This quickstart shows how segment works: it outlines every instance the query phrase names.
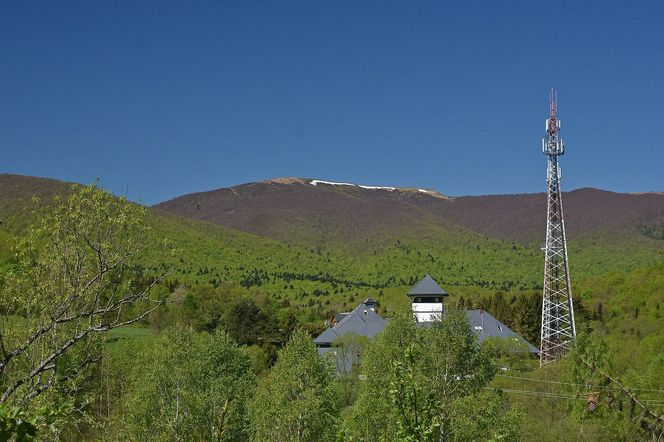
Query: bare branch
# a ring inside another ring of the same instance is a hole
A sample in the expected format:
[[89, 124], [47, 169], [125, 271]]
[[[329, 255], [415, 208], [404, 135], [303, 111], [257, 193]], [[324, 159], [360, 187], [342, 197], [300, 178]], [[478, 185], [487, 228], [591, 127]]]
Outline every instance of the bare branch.
[[[172, 270], [151, 277], [134, 290], [127, 290], [128, 277], [132, 269], [133, 259], [145, 246], [147, 227], [142, 218], [143, 212], [137, 211], [129, 202], [119, 201], [94, 186], [81, 188], [65, 201], [57, 201], [56, 207], [43, 211], [44, 215], [30, 229], [17, 254], [21, 270], [10, 289], [27, 301], [21, 306], [15, 306], [19, 316], [24, 335], [0, 333], [0, 375], [4, 375], [0, 403], [12, 400], [29, 401], [58, 382], [75, 376], [96, 360], [94, 356], [98, 349], [95, 341], [90, 340], [91, 336], [141, 321], [168, 300], [150, 296], [150, 291], [171, 274]], [[67, 368], [71, 363], [55, 366], [62, 355], [78, 344], [85, 342], [95, 343], [93, 346], [78, 346], [84, 359], [79, 368]], [[127, 314], [127, 305], [141, 304], [136, 313]], [[162, 249], [156, 254], [161, 257]]]

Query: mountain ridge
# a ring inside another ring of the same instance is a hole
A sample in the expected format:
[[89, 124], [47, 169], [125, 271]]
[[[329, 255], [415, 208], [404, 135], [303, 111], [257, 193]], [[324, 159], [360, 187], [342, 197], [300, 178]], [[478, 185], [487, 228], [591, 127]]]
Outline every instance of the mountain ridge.
[[[544, 241], [546, 203], [544, 192], [532, 193], [449, 197], [432, 189], [439, 197], [420, 191], [426, 189], [363, 185], [308, 178], [282, 177], [178, 196], [152, 206], [155, 210], [183, 217], [205, 221], [288, 243], [301, 239], [306, 243], [357, 241], [377, 235], [385, 237], [412, 234], [417, 237], [429, 237], [452, 228], [462, 228], [493, 238], [529, 245]], [[568, 238], [573, 239], [599, 231], [635, 236], [643, 236], [657, 240], [664, 239], [664, 192], [641, 192], [623, 193], [586, 187], [563, 193]], [[17, 222], [24, 217], [14, 214], [34, 207], [32, 199], [36, 194], [46, 204], [54, 195], [67, 193], [73, 184], [53, 179], [11, 174], [0, 174], [0, 218], [6, 221], [18, 216]]]
[[[384, 186], [365, 186], [352, 183], [340, 183], [307, 178], [284, 177], [184, 195], [156, 204], [154, 208], [239, 229], [281, 240], [289, 241], [289, 237], [279, 234], [279, 225], [284, 222], [298, 224], [302, 227], [322, 234], [326, 220], [337, 225], [352, 224], [360, 234], [378, 230], [385, 233], [402, 231], [409, 228], [428, 230], [435, 224], [446, 225], [454, 224], [493, 238], [527, 244], [543, 240], [546, 212], [546, 196], [544, 192], [534, 193], [450, 197], [433, 190], [439, 197], [435, 197], [416, 188], [403, 188]], [[642, 229], [664, 224], [664, 194], [656, 192], [622, 193], [585, 187], [563, 193], [563, 201], [569, 238], [579, 237], [598, 229], [636, 234]], [[357, 239], [357, 235], [347, 234], [344, 239]]]

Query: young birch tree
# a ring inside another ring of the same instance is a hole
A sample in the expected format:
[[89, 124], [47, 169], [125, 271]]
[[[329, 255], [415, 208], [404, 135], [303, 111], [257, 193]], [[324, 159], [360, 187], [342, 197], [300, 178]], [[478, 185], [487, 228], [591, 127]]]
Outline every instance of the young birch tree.
[[311, 338], [305, 333], [301, 331], [294, 333], [290, 340], [280, 352], [278, 359], [268, 376], [259, 383], [256, 393], [249, 407], [251, 422], [252, 440], [261, 442], [312, 441], [327, 441], [334, 440], [338, 416], [338, 408], [333, 383], [333, 367], [326, 359], [319, 357]]
[[212, 334], [184, 328], [173, 328], [163, 332], [139, 356], [125, 351], [120, 357], [131, 362], [120, 365], [121, 370], [131, 363], [131, 369], [117, 374], [127, 378], [126, 392], [113, 419], [115, 424], [108, 435], [110, 439], [125, 438], [133, 440], [145, 440], [240, 441], [248, 439], [247, 429], [248, 421], [245, 408], [247, 399], [253, 393], [254, 380], [248, 355], [221, 329]]
[[[4, 276], [0, 290], [0, 405], [28, 407], [33, 400], [55, 386], [71, 388], [74, 380], [84, 375], [99, 358], [104, 334], [110, 330], [140, 321], [165, 302], [163, 296], [157, 295], [155, 287], [168, 272], [168, 266], [161, 265], [162, 273], [144, 273], [148, 269], [158, 267], [141, 261], [141, 254], [147, 248], [158, 248], [149, 240], [149, 230], [145, 223], [146, 209], [112, 196], [95, 186], [82, 187], [76, 186], [67, 198], [56, 199], [55, 205], [37, 212], [37, 219], [17, 246], [14, 267]], [[152, 253], [160, 264], [171, 259], [166, 248], [162, 247], [162, 253]]]

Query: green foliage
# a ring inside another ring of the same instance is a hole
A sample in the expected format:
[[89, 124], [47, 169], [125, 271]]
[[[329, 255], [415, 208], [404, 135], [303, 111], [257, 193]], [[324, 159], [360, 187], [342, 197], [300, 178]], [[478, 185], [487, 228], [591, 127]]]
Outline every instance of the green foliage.
[[36, 417], [29, 416], [26, 412], [20, 408], [12, 406], [0, 405], [0, 440], [4, 441], [13, 440], [17, 442], [21, 442], [33, 440], [37, 433], [37, 429], [38, 421]]
[[379, 333], [365, 350], [361, 368], [364, 381], [361, 386], [359, 396], [353, 407], [350, 418], [346, 420], [346, 434], [350, 439], [367, 441], [390, 440], [396, 433], [398, 429], [398, 419], [397, 412], [390, 393], [390, 382], [393, 377], [394, 361], [404, 360], [404, 349], [416, 340], [417, 333], [411, 312], [399, 311], [394, 314], [387, 323], [385, 329]]
[[441, 321], [435, 322], [429, 327], [416, 327], [411, 313], [406, 311], [395, 314], [388, 323], [385, 330], [368, 346], [363, 363], [363, 373], [367, 380], [362, 386], [359, 397], [353, 408], [352, 417], [346, 426], [347, 437], [368, 441], [377, 440], [393, 440], [396, 434], [400, 440], [464, 440], [465, 435], [484, 432], [481, 437], [487, 438], [498, 432], [504, 437], [513, 437], [518, 424], [517, 413], [509, 413], [501, 399], [500, 406], [474, 411], [485, 420], [471, 428], [464, 424], [461, 416], [469, 405], [460, 399], [477, 396], [490, 381], [496, 369], [493, 349], [486, 345], [479, 345], [468, 325], [466, 315], [460, 311], [449, 310]]
[[63, 436], [63, 428], [68, 420], [70, 420], [73, 412], [73, 405], [69, 402], [61, 401], [58, 403], [45, 405], [28, 409], [12, 405], [0, 404], [0, 441], [11, 440], [18, 442], [36, 440], [60, 440]]
[[226, 333], [219, 331], [213, 334], [200, 333], [184, 328], [166, 330], [140, 354], [131, 353], [123, 356], [132, 360], [131, 367], [121, 405], [114, 415], [115, 425], [112, 429], [115, 435], [126, 434], [138, 440], [193, 440], [226, 441], [245, 440], [247, 436], [247, 423], [245, 405], [253, 390], [253, 379], [249, 357], [239, 348]]
[[287, 345], [280, 351], [277, 362], [267, 376], [259, 382], [256, 393], [250, 404], [252, 441], [327, 441], [334, 440], [338, 415], [338, 407], [333, 382], [333, 367], [324, 359], [319, 357], [310, 336], [303, 332], [299, 331], [294, 333]]
[[96, 394], [95, 367], [100, 358], [105, 332], [140, 320], [160, 305], [162, 292], [154, 288], [158, 273], [147, 277], [141, 270], [145, 263], [137, 257], [144, 247], [160, 250], [160, 245], [148, 240], [148, 230], [144, 224], [146, 209], [114, 197], [94, 186], [82, 187], [76, 186], [66, 199], [56, 197], [53, 205], [44, 207], [35, 214], [34, 222], [16, 245], [12, 267], [3, 275], [0, 294], [0, 403], [17, 404], [30, 410], [45, 410], [36, 414], [40, 427], [49, 427], [48, 433], [40, 433], [40, 437], [65, 437], [68, 427], [72, 432], [77, 425], [88, 426], [88, 409]]
[[494, 349], [498, 358], [500, 367], [507, 368], [511, 370], [525, 371], [530, 370], [534, 367], [534, 363], [540, 361], [535, 361], [526, 342], [520, 341], [516, 341], [512, 338], [487, 337], [486, 341], [490, 342]]
[[224, 314], [224, 328], [229, 334], [241, 344], [250, 344], [258, 342], [260, 338], [268, 334], [271, 330], [268, 330], [274, 323], [270, 321], [252, 298], [246, 298], [240, 300], [232, 305]]
[[664, 240], [664, 223], [658, 223], [644, 224], [640, 226], [640, 230], [642, 234], [650, 238], [657, 240]]
[[393, 371], [393, 377], [390, 382], [390, 394], [393, 404], [396, 408], [399, 416], [397, 433], [399, 440], [408, 441], [433, 441], [437, 439], [440, 431], [439, 410], [441, 406], [436, 396], [430, 392], [431, 388], [427, 381], [428, 377], [426, 373], [420, 373], [420, 368], [415, 362], [424, 356], [425, 349], [413, 343], [404, 349], [404, 361], [398, 360], [393, 361], [392, 367]]
[[450, 440], [459, 442], [492, 440], [510, 441], [519, 440], [520, 427], [523, 421], [524, 413], [517, 407], [510, 405], [506, 397], [492, 392], [483, 392], [459, 398], [455, 403], [450, 416], [450, 427], [454, 429]]
[[[580, 402], [573, 403], [573, 413], [579, 420], [602, 422], [616, 436], [624, 440], [652, 439], [657, 440], [664, 436], [664, 416], [656, 412], [659, 407], [655, 404], [653, 410], [641, 390], [648, 396], [647, 389], [639, 389], [632, 391], [623, 384], [615, 374], [612, 353], [607, 343], [600, 335], [582, 333], [577, 336], [576, 344], [567, 361], [569, 377], [576, 386], [576, 394], [598, 404], [594, 410], [589, 409], [586, 403]], [[661, 366], [657, 372], [662, 373]]]
[[[213, 332], [218, 329], [222, 329], [229, 333], [232, 338], [241, 345], [251, 346], [262, 354], [253, 351], [254, 362], [268, 366], [274, 362], [277, 349], [284, 345], [292, 332], [298, 324], [298, 320], [293, 309], [276, 300], [256, 291], [252, 292], [245, 288], [233, 283], [224, 283], [216, 287], [200, 285], [189, 288], [178, 287], [171, 296], [168, 304], [152, 315], [147, 321], [153, 329], [159, 330], [176, 324], [190, 326], [199, 331]], [[265, 359], [264, 363], [258, 360]]]
[[[486, 310], [503, 323], [519, 334], [532, 344], [538, 346], [540, 338], [541, 310], [542, 306], [542, 292], [523, 292], [519, 296], [513, 295], [509, 297], [503, 292], [499, 291], [487, 296], [481, 297], [476, 307], [480, 306]], [[460, 308], [471, 307], [464, 305]]]

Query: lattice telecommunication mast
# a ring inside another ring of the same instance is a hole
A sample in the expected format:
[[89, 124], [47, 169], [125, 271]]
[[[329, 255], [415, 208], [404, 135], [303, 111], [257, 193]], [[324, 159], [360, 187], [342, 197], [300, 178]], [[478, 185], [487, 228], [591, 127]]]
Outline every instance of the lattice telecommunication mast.
[[544, 249], [545, 255], [540, 356], [540, 367], [559, 358], [570, 348], [576, 335], [569, 271], [560, 184], [561, 173], [557, 157], [564, 154], [565, 147], [563, 141], [559, 138], [560, 122], [557, 118], [556, 111], [556, 94], [552, 88], [550, 98], [550, 116], [546, 121], [546, 135], [542, 142], [543, 153], [547, 156], [547, 220], [546, 243]]

